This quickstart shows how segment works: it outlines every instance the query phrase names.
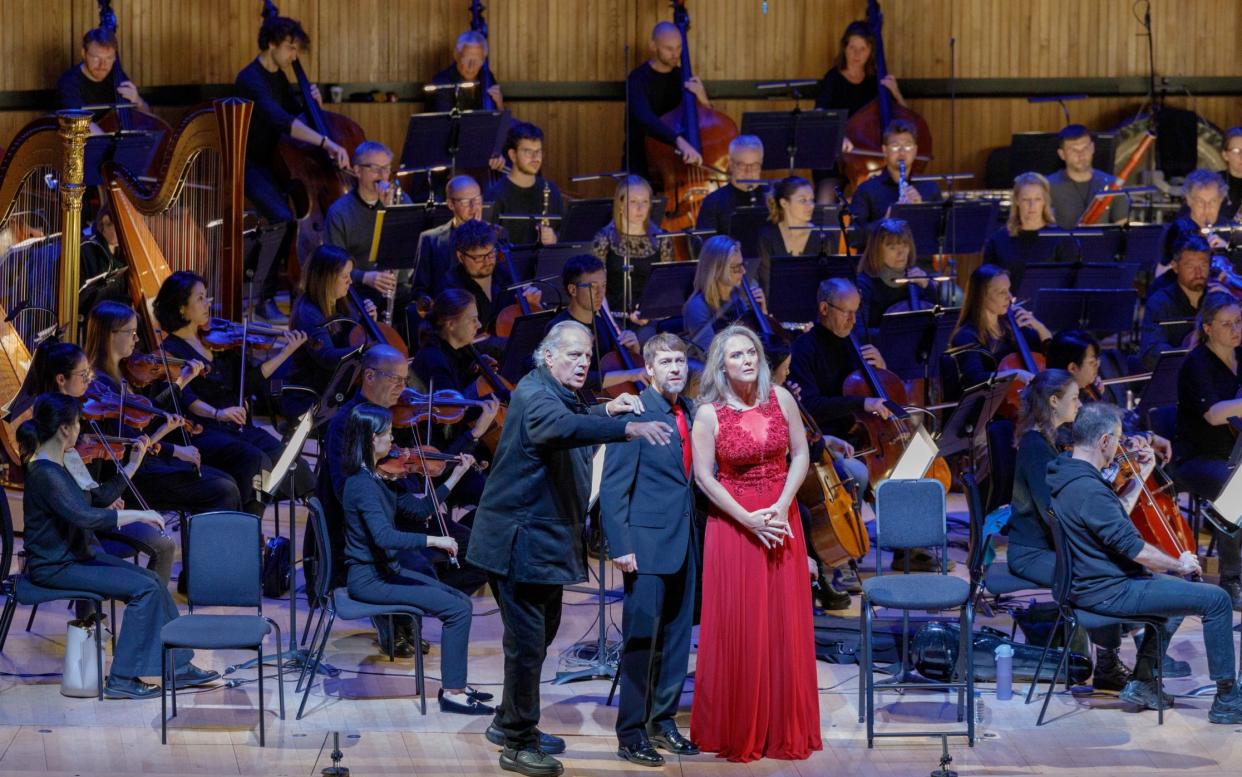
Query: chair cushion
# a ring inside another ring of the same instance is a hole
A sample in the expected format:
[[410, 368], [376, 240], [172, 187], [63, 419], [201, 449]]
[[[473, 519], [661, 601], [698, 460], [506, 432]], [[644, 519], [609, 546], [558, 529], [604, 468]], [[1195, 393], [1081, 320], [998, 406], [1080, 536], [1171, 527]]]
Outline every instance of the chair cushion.
[[967, 581], [954, 576], [931, 573], [905, 574], [876, 576], [863, 581], [863, 591], [873, 605], [894, 608], [917, 610], [931, 610], [952, 608], [963, 605], [969, 597], [970, 587]]
[[259, 615], [210, 615], [192, 614], [179, 617], [162, 626], [160, 634], [163, 644], [169, 646], [209, 649], [256, 648], [270, 631], [270, 624]]
[[995, 595], [1002, 595], [1027, 590], [1040, 590], [1048, 587], [1013, 574], [1008, 568], [1007, 564], [995, 563], [989, 566], [984, 576], [984, 585], [987, 591]]
[[15, 583], [15, 592], [17, 601], [21, 604], [32, 605], [61, 600], [72, 600], [76, 599], [97, 602], [102, 602], [104, 597], [98, 593], [67, 589], [50, 588], [38, 585], [24, 575], [17, 575]]
[[361, 602], [351, 598], [345, 588], [340, 587], [333, 590], [333, 603], [338, 617], [345, 620], [357, 620], [392, 614], [402, 614], [421, 617], [425, 614], [421, 609], [413, 606], [392, 604], [373, 604]]

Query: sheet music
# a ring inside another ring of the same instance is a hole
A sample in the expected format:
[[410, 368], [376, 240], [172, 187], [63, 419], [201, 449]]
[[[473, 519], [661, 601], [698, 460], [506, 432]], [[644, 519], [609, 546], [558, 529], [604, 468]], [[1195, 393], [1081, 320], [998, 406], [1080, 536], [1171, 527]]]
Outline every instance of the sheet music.
[[923, 478], [939, 453], [939, 448], [925, 429], [920, 426], [913, 433], [905, 450], [895, 466], [889, 478], [898, 480]]

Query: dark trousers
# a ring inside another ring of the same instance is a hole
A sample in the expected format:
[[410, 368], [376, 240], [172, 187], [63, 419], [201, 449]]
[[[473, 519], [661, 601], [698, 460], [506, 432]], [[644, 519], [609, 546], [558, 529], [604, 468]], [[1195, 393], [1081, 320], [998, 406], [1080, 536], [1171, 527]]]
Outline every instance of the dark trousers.
[[[1235, 658], [1232, 634], [1232, 601], [1223, 589], [1210, 584], [1196, 583], [1165, 575], [1127, 580], [1118, 592], [1092, 608], [1121, 617], [1142, 615], [1170, 617], [1170, 623], [1161, 629], [1164, 649], [1168, 647], [1170, 637], [1183, 616], [1194, 615], [1201, 617], [1210, 678], [1215, 681], [1236, 679]], [[1164, 660], [1162, 655], [1157, 655], [1155, 636], [1149, 627], [1140, 645], [1133, 675], [1138, 679], [1149, 680], [1155, 676], [1156, 662]]]
[[[120, 678], [159, 676], [161, 672], [161, 647], [160, 632], [163, 626], [180, 615], [171, 595], [154, 572], [107, 554], [99, 553], [92, 559], [54, 568], [32, 568], [29, 573], [32, 581], [46, 587], [94, 592], [109, 598], [125, 601], [126, 605], [110, 673]], [[173, 657], [174, 667], [179, 670], [192, 659], [193, 651], [177, 650]]]
[[[289, 206], [287, 194], [277, 181], [271, 168], [246, 164], [244, 178], [245, 195], [260, 215], [271, 224], [288, 222], [290, 226], [277, 256], [276, 262], [282, 261], [288, 254], [288, 250], [296, 236], [297, 228], [293, 213]], [[264, 269], [256, 267], [255, 286], [260, 289], [258, 297], [263, 300], [272, 299], [277, 292], [279, 273], [274, 262], [272, 267], [260, 277], [256, 274]]]
[[[284, 446], [283, 442], [266, 431], [248, 424], [233, 429], [207, 422], [203, 433], [194, 437], [193, 442], [198, 447], [205, 462], [225, 472], [233, 478], [239, 491], [242, 509], [261, 512], [256, 495], [254, 479], [262, 470], [269, 469], [278, 458]], [[294, 493], [304, 495], [313, 491], [314, 479], [312, 468], [304, 461], [299, 461], [294, 477]]]
[[498, 602], [504, 627], [503, 646], [505, 658], [503, 695], [494, 720], [495, 725], [504, 733], [507, 747], [518, 749], [532, 749], [537, 743], [536, 727], [540, 717], [540, 677], [547, 650], [558, 630], [561, 617], [562, 585], [520, 583], [507, 576], [492, 575], [493, 588], [498, 594]]
[[[175, 467], [161, 461], [158, 466], [148, 467], [145, 459], [133, 478], [134, 484], [153, 509], [180, 511], [195, 513], [217, 510], [238, 510], [242, 504], [239, 488], [227, 473], [209, 466], [201, 466], [201, 476], [190, 464], [178, 461]], [[136, 508], [139, 503], [127, 492], [126, 503]]]
[[472, 611], [470, 599], [460, 592], [428, 576], [406, 569], [393, 576], [382, 575], [373, 565], [351, 565], [348, 574], [348, 590], [351, 597], [363, 602], [385, 605], [407, 605], [420, 608], [427, 614], [440, 620], [442, 624], [441, 651], [442, 687], [455, 689], [464, 688], [467, 683], [467, 660]]
[[[1226, 460], [1218, 457], [1198, 456], [1178, 462], [1175, 469], [1178, 482], [1192, 493], [1205, 499], [1213, 499], [1220, 495], [1231, 473]], [[1242, 534], [1232, 538], [1217, 530], [1216, 536], [1219, 559], [1219, 572], [1222, 581], [1242, 577]]]
[[[1051, 589], [1055, 566], [1055, 551], [1048, 549], [1034, 548], [1010, 542], [1007, 551], [1007, 561], [1009, 569], [1013, 574]], [[1100, 648], [1115, 650], [1121, 647], [1122, 628], [1119, 624], [1093, 629], [1089, 632], [1092, 642]]]
[[636, 745], [650, 732], [654, 733], [677, 727], [674, 721], [687, 672], [695, 594], [696, 558], [689, 546], [682, 568], [670, 575], [633, 573], [624, 575], [623, 648], [619, 669], [620, 700], [616, 726], [618, 741], [623, 745]]

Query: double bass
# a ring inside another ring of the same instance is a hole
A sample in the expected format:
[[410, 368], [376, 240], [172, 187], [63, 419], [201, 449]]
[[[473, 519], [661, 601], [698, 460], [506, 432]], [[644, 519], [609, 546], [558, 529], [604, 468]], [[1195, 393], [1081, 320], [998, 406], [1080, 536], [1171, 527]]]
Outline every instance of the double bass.
[[929, 126], [920, 114], [896, 102], [887, 88], [880, 84], [888, 75], [882, 36], [883, 15], [878, 0], [868, 0], [867, 20], [874, 42], [874, 56], [878, 89], [877, 97], [850, 117], [845, 127], [845, 136], [853, 146], [853, 150], [844, 154], [844, 168], [846, 175], [854, 185], [859, 184], [884, 166], [882, 139], [884, 130], [893, 119], [901, 119], [909, 122], [916, 128], [919, 147], [919, 158], [914, 163], [912, 172], [916, 174], [923, 172], [927, 161], [933, 155], [933, 141]]
[[[703, 198], [728, 178], [723, 169], [727, 162], [729, 144], [738, 134], [737, 125], [728, 115], [699, 105], [694, 94], [683, 87], [681, 105], [660, 117], [663, 123], [673, 129], [702, 155], [704, 165], [687, 165], [680, 157], [676, 149], [650, 137], [646, 139], [646, 151], [650, 167], [659, 177], [669, 204], [661, 227], [670, 232], [682, 232], [694, 226]], [[683, 80], [693, 79], [688, 34], [690, 19], [683, 0], [673, 0], [674, 23], [681, 34], [682, 45], [680, 66]]]
[[[151, 156], [151, 165], [161, 158], [165, 147], [173, 133], [172, 127], [162, 119], [131, 106], [119, 104], [98, 120], [97, 125], [107, 133], [130, 132], [150, 133], [158, 137], [157, 149]], [[97, 0], [99, 8], [99, 28], [110, 31], [115, 37], [119, 23], [112, 7], [112, 0]], [[119, 95], [120, 56], [118, 51], [116, 63], [111, 75], [113, 90]], [[150, 170], [133, 170], [136, 175], [150, 172]]]

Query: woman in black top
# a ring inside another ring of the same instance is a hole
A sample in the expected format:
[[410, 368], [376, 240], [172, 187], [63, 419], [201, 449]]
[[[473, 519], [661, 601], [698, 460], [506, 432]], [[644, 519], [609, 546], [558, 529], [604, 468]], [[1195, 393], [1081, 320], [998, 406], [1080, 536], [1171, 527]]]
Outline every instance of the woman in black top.
[[[956, 359], [960, 390], [983, 383], [995, 374], [999, 378], [1014, 376], [1027, 383], [1034, 375], [1022, 368], [997, 372], [998, 366], [1005, 356], [1017, 350], [1006, 316], [1012, 301], [1010, 281], [1007, 271], [995, 265], [984, 264], [975, 269], [971, 274], [958, 323], [950, 342], [952, 348], [959, 349]], [[1032, 351], [1042, 351], [1044, 343], [1051, 339], [1051, 332], [1028, 311], [1017, 307], [1015, 318]]]
[[[689, 341], [706, 351], [716, 331], [750, 314], [749, 302], [741, 284], [749, 283], [756, 302], [762, 311], [766, 311], [766, 302], [762, 290], [746, 277], [744, 263], [739, 242], [728, 236], [717, 235], [708, 239], [700, 250], [692, 294], [683, 305], [683, 328]], [[755, 326], [752, 316], [748, 325]]]
[[[612, 221], [594, 236], [591, 252], [605, 264], [607, 281], [607, 302], [612, 311], [631, 313], [641, 298], [652, 264], [675, 260], [671, 239], [656, 239], [664, 231], [650, 222], [652, 191], [650, 184], [640, 176], [629, 175], [618, 182], [614, 195]], [[625, 294], [627, 265], [629, 269], [629, 296]], [[626, 301], [631, 310], [625, 310]]]
[[1011, 206], [1007, 224], [989, 237], [984, 247], [984, 262], [1000, 266], [1009, 271], [1013, 288], [1020, 288], [1026, 265], [1032, 263], [1072, 261], [1077, 253], [1068, 237], [1040, 239], [1040, 231], [1056, 226], [1051, 206], [1051, 195], [1049, 181], [1039, 173], [1029, 172], [1017, 176], [1014, 181]]
[[[155, 315], [161, 328], [169, 334], [162, 345], [169, 354], [178, 358], [201, 361], [210, 367], [210, 372], [196, 376], [182, 389], [179, 407], [202, 424], [203, 432], [192, 439], [205, 462], [221, 469], [233, 477], [241, 494], [243, 509], [261, 516], [264, 507], [256, 497], [254, 477], [277, 460], [283, 448], [280, 439], [254, 425], [248, 409], [239, 396], [244, 373], [246, 393], [261, 391], [279, 368], [307, 339], [306, 334], [295, 330], [286, 333], [282, 347], [258, 366], [242, 364], [239, 350], [212, 352], [200, 338], [200, 332], [209, 326], [211, 319], [210, 304], [203, 279], [191, 271], [176, 271], [163, 283], [154, 303]], [[296, 468], [294, 490], [300, 495], [314, 490], [310, 466], [303, 462]]]
[[[349, 343], [350, 325], [329, 325], [329, 320], [355, 317], [345, 302], [351, 285], [353, 262], [345, 250], [337, 246], [320, 245], [306, 264], [304, 291], [291, 308], [290, 329], [306, 333], [307, 343], [293, 353], [289, 382], [312, 389], [316, 395], [321, 396], [344, 357], [356, 350]], [[305, 412], [315, 400], [301, 392], [284, 397], [283, 409], [287, 416], [296, 417]]]
[[770, 292], [770, 276], [771, 262], [774, 257], [816, 255], [825, 251], [824, 232], [806, 228], [811, 226], [815, 205], [815, 198], [811, 182], [799, 176], [791, 176], [774, 183], [768, 196], [769, 222], [760, 229], [757, 236], [759, 256], [758, 264], [748, 270], [753, 279], [765, 293]]
[[[1198, 343], [1185, 358], [1178, 375], [1177, 430], [1175, 441], [1176, 462], [1175, 469], [1178, 480], [1192, 493], [1210, 500], [1219, 496], [1231, 473], [1229, 461], [1237, 437], [1230, 427], [1231, 419], [1242, 416], [1242, 399], [1237, 399], [1242, 383], [1238, 373], [1242, 341], [1242, 304], [1229, 293], [1214, 292], [1206, 295], [1201, 306], [1197, 325]], [[1234, 597], [1235, 609], [1242, 603], [1242, 556], [1237, 539], [1218, 532], [1217, 541], [1220, 558], [1220, 585]]]
[[[913, 295], [916, 306], [923, 303], [931, 305], [934, 299], [934, 284], [923, 270], [916, 265], [916, 250], [911, 230], [904, 220], [887, 218], [879, 221], [869, 227], [867, 244], [859, 265], [857, 285], [861, 299], [860, 312], [865, 326], [875, 334], [879, 329], [883, 315], [896, 304], [903, 303], [909, 306]], [[896, 283], [898, 278], [909, 278], [909, 283]]]
[[[99, 551], [93, 539], [94, 530], [114, 530], [141, 522], [160, 532], [165, 528], [162, 516], [152, 511], [94, 507], [65, 467], [65, 454], [74, 447], [80, 432], [78, 400], [64, 394], [41, 394], [35, 402], [32, 417], [19, 427], [18, 438], [27, 472], [23, 494], [24, 548], [27, 556], [26, 573], [35, 584], [52, 588], [92, 592], [128, 602], [104, 693], [110, 698], [152, 698], [160, 693], [160, 685], [143, 681], [144, 677], [159, 677], [161, 670], [160, 628], [180, 615], [172, 598], [155, 573]], [[219, 678], [217, 673], [201, 670], [189, 663], [193, 652], [178, 650], [173, 655], [177, 685], [197, 685]]]
[[[354, 407], [346, 421], [344, 470], [347, 475], [342, 501], [345, 518], [345, 557], [349, 595], [362, 602], [414, 606], [442, 621], [442, 687], [438, 694], [441, 711], [475, 715], [492, 714], [494, 709], [482, 703], [492, 698], [467, 686], [467, 659], [472, 607], [468, 596], [438, 581], [400, 565], [399, 554], [431, 546], [456, 557], [458, 545], [453, 538], [399, 531], [394, 524], [399, 513], [421, 518], [432, 510], [428, 500], [406, 492], [399, 496], [378, 477], [376, 465], [392, 448], [391, 413], [375, 404], [363, 403]], [[442, 500], [473, 462], [467, 455], [438, 490]]]

